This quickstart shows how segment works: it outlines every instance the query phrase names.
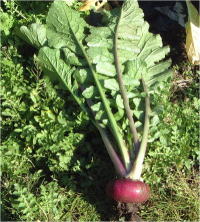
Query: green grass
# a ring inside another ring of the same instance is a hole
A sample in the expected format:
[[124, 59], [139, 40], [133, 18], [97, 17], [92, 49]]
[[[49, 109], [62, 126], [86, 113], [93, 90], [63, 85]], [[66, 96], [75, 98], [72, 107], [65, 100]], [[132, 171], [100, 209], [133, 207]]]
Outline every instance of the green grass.
[[[68, 94], [52, 85], [48, 79], [43, 77], [42, 72], [33, 59], [34, 49], [28, 46], [20, 39], [16, 35], [17, 28], [23, 24], [29, 24], [38, 20], [44, 20], [50, 2], [30, 2], [8, 1], [2, 5], [1, 18], [2, 39], [1, 44], [1, 70], [2, 74], [1, 83], [2, 112], [1, 117], [1, 135], [2, 139], [1, 152], [3, 157], [1, 162], [2, 176], [1, 191], [2, 221], [63, 221], [72, 220], [77, 221], [124, 220], [116, 215], [116, 204], [106, 197], [104, 187], [109, 180], [114, 177], [114, 170], [97, 131], [91, 124], [85, 114], [81, 112]], [[198, 113], [200, 102], [198, 96], [198, 75], [194, 66], [186, 62], [174, 66], [174, 77], [172, 83], [165, 84], [153, 98], [154, 115], [149, 140], [148, 152], [146, 157], [143, 177], [151, 185], [152, 197], [146, 204], [141, 207], [140, 214], [144, 220], [155, 221], [197, 221], [199, 216], [198, 189], [198, 167], [199, 143], [198, 139], [199, 121]]]
[[169, 173], [168, 177], [167, 182], [162, 184], [163, 190], [160, 189], [160, 186], [153, 187], [153, 191], [151, 200], [142, 208], [141, 213], [142, 218], [148, 221], [198, 221], [199, 217], [199, 206], [200, 208], [199, 199], [199, 188], [198, 184], [199, 180], [197, 171], [192, 171], [191, 174], [186, 176], [183, 172], [179, 171], [175, 171], [170, 173]]

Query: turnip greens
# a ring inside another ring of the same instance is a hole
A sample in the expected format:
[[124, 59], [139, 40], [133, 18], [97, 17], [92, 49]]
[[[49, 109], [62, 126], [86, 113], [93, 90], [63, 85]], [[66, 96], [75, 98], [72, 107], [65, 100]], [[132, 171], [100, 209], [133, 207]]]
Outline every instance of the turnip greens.
[[49, 10], [46, 20], [46, 24], [33, 24], [29, 27], [21, 26], [19, 35], [39, 50], [36, 60], [44, 68], [44, 73], [49, 75], [51, 79], [60, 81], [65, 89], [71, 94], [73, 98], [79, 105], [81, 109], [87, 113], [93, 123], [99, 131], [112, 161], [119, 176], [139, 180], [141, 179], [142, 167], [147, 145], [150, 120], [150, 99], [151, 95], [156, 89], [160, 82], [165, 81], [171, 74], [170, 66], [171, 60], [163, 60], [170, 50], [168, 46], [163, 47], [162, 41], [160, 35], [154, 35], [149, 32], [149, 25], [144, 20], [142, 11], [139, 7], [137, 1], [130, 0], [126, 0], [121, 8], [103, 12], [102, 26], [95, 27], [90, 25], [80, 16], [80, 12], [74, 10], [68, 6], [62, 1], [54, 1]]

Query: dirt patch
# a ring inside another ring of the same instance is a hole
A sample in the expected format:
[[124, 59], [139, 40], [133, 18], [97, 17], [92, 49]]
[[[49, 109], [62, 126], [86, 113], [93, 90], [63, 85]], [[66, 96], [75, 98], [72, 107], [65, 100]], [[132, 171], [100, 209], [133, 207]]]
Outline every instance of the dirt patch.
[[120, 218], [124, 217], [125, 219], [125, 221], [139, 222], [143, 222], [142, 218], [140, 218], [139, 213], [140, 208], [140, 204], [128, 203], [122, 203], [118, 202], [117, 207], [117, 211], [119, 219]]

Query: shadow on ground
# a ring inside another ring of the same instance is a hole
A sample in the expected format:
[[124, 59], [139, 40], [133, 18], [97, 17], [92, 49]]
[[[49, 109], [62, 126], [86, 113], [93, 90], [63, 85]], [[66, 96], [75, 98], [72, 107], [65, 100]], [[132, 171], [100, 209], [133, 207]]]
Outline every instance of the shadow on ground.
[[91, 125], [92, 131], [87, 135], [85, 143], [79, 147], [75, 152], [71, 161], [69, 165], [73, 168], [74, 164], [80, 159], [79, 171], [75, 172], [66, 172], [65, 175], [71, 175], [74, 179], [75, 185], [69, 183], [63, 179], [63, 175], [59, 175], [58, 181], [62, 181], [62, 186], [66, 186], [73, 191], [82, 195], [83, 199], [95, 207], [97, 214], [100, 215], [101, 221], [110, 221], [117, 220], [115, 203], [110, 199], [106, 196], [105, 189], [106, 185], [109, 181], [115, 177], [115, 173], [114, 168], [110, 159], [106, 151], [105, 147], [97, 130]]

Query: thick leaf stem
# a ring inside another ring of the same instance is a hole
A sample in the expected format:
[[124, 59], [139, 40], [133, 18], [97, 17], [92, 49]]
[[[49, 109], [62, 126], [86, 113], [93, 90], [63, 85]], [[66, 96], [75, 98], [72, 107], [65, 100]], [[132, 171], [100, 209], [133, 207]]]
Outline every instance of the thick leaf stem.
[[[92, 122], [94, 125], [98, 130], [101, 135], [103, 141], [109, 155], [112, 161], [116, 171], [119, 176], [122, 177], [126, 176], [127, 172], [127, 171], [124, 166], [121, 160], [113, 147], [113, 145], [106, 132], [106, 130], [101, 127], [99, 123], [92, 118]], [[89, 99], [85, 100], [90, 108], [93, 104], [91, 100]], [[80, 87], [83, 92], [84, 89], [81, 85]], [[95, 114], [91, 109], [92, 114], [95, 116]]]
[[96, 127], [97, 127], [101, 135], [102, 139], [104, 143], [108, 153], [112, 161], [116, 171], [119, 176], [122, 177], [126, 176], [127, 172], [127, 171], [124, 166], [119, 157], [115, 151], [115, 149], [114, 149], [112, 144], [109, 139], [107, 134], [106, 133], [104, 129], [97, 125]]
[[144, 90], [145, 94], [146, 92], [145, 103], [145, 114], [144, 127], [142, 139], [139, 151], [137, 155], [132, 168], [130, 172], [127, 176], [134, 180], [139, 180], [141, 176], [146, 150], [148, 139], [149, 125], [150, 107], [150, 100], [147, 87], [144, 79], [142, 77], [142, 82]]
[[[71, 31], [74, 37], [84, 56], [92, 73], [94, 80], [98, 90], [103, 104], [105, 108], [106, 113], [107, 113], [111, 128], [116, 141], [120, 150], [123, 159], [124, 165], [125, 163], [126, 168], [128, 168], [130, 163], [130, 157], [128, 151], [121, 135], [117, 124], [112, 112], [110, 108], [104, 92], [103, 91], [102, 87], [98, 79], [90, 61], [82, 44], [77, 38], [76, 34], [75, 34], [73, 29], [71, 27]], [[68, 20], [69, 24], [71, 23]]]
[[105, 95], [99, 81], [96, 76], [96, 74], [87, 56], [84, 51], [86, 59], [89, 65], [91, 72], [92, 70], [93, 77], [95, 81], [97, 87], [99, 91], [99, 93], [106, 111], [111, 127], [113, 131], [114, 136], [119, 147], [121, 152], [124, 163], [126, 167], [129, 167], [130, 159], [127, 148], [126, 147], [120, 133], [118, 129], [118, 126], [114, 117], [109, 106]]
[[138, 150], [140, 145], [137, 131], [132, 114], [129, 104], [129, 98], [128, 100], [126, 89], [123, 81], [122, 72], [120, 66], [120, 64], [118, 52], [118, 32], [121, 16], [122, 15], [120, 15], [116, 28], [115, 33], [114, 50], [116, 73], [117, 72], [119, 86], [121, 94], [123, 100], [124, 106], [128, 120], [129, 120], [129, 124], [132, 136], [133, 143], [136, 151], [137, 150]]

